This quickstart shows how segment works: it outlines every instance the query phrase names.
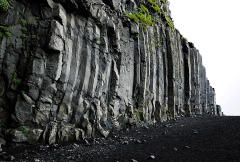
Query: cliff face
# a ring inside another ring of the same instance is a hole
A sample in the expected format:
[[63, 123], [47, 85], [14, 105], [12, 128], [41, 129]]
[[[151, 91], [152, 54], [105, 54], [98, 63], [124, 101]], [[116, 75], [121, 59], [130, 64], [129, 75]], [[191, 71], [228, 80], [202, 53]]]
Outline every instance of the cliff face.
[[[197, 49], [182, 36], [171, 24], [170, 12], [168, 8], [169, 2], [161, 0], [155, 2], [135, 0], [64, 0], [24, 1], [11, 1], [7, 11], [1, 11], [0, 16], [1, 33], [0, 38], [0, 137], [15, 142], [25, 142], [34, 143], [39, 142], [54, 143], [58, 141], [76, 140], [100, 136], [106, 137], [111, 131], [134, 127], [144, 124], [150, 124], [171, 119], [181, 115], [185, 116], [209, 113], [215, 115], [221, 115], [221, 107], [216, 108], [215, 93], [206, 76], [206, 69], [202, 64], [202, 58]], [[145, 25], [141, 21], [137, 23], [131, 16], [139, 8], [140, 3], [148, 8], [150, 13], [154, 19], [154, 23]], [[161, 11], [154, 10], [156, 3]]]

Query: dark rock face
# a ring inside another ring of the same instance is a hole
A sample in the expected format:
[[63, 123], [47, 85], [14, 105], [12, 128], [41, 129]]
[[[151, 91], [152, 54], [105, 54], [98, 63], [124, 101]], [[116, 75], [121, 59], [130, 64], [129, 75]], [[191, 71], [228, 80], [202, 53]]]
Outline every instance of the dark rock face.
[[[124, 13], [128, 10], [135, 10], [140, 1], [110, 0], [72, 0], [68, 1], [62, 0], [45, 0], [36, 2], [17, 1], [11, 2], [9, 11], [0, 14], [0, 25], [8, 27], [12, 35], [8, 37], [4, 35], [0, 38], [0, 119], [1, 126], [0, 137], [8, 137], [15, 142], [27, 142], [31, 143], [42, 142], [53, 143], [60, 141], [76, 140], [101, 136], [106, 137], [110, 131], [145, 125], [174, 118], [180, 115], [206, 114], [221, 115], [221, 108], [216, 107], [215, 92], [206, 77], [206, 71], [203, 65], [201, 56], [193, 44], [186, 41], [177, 30], [174, 30], [164, 22], [158, 22], [153, 26], [149, 26], [146, 32], [139, 25], [127, 18]], [[166, 14], [170, 16], [168, 0], [164, 3], [159, 1]]]

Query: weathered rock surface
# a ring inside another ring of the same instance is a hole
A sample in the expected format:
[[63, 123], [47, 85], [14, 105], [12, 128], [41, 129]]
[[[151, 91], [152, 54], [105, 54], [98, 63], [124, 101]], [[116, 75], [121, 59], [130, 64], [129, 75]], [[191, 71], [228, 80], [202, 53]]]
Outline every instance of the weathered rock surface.
[[[11, 140], [15, 142], [27, 142], [31, 143], [44, 142], [52, 144], [58, 141], [78, 140], [100, 136], [105, 137], [112, 131], [173, 119], [177, 116], [184, 115], [188, 116], [198, 114], [205, 114], [222, 115], [221, 108], [216, 106], [215, 91], [211, 86], [206, 76], [206, 70], [202, 63], [202, 59], [198, 50], [194, 47], [193, 43], [187, 42], [179, 32], [168, 25], [166, 15], [170, 17], [169, 2], [156, 1], [165, 14], [152, 11], [154, 16], [162, 20], [144, 30], [140, 25], [129, 19], [126, 15], [126, 11], [134, 11], [140, 4], [140, 0], [76, 0], [66, 1], [62, 0], [26, 1], [17, 0], [10, 3], [9, 11], [0, 13], [0, 25], [10, 29], [11, 37], [6, 36], [2, 27], [0, 31], [3, 35], [0, 40], [0, 137], [11, 136]], [[142, 3], [149, 5], [147, 1]], [[28, 130], [20, 130], [24, 127]]]

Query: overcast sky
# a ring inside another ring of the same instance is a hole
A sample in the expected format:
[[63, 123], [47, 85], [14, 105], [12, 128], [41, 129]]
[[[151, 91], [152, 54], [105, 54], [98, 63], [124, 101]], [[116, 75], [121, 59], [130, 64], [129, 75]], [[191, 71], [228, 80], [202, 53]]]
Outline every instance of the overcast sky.
[[224, 114], [229, 115], [240, 115], [240, 39], [240, 0], [170, 0], [170, 8], [175, 26], [188, 41], [193, 42], [195, 46], [200, 52], [203, 58], [203, 64], [206, 68], [207, 76], [210, 81], [211, 85], [215, 88], [217, 104], [221, 105]]

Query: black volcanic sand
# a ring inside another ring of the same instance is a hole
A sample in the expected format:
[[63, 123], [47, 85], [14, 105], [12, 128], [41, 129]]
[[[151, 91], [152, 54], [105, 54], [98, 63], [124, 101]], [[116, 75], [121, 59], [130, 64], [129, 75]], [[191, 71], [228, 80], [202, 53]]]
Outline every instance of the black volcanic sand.
[[222, 117], [200, 116], [196, 117], [178, 118], [175, 120], [137, 129], [131, 129], [127, 132], [121, 132], [117, 134], [112, 134], [106, 139], [101, 138], [94, 140], [89, 140], [90, 145], [82, 142], [74, 142], [57, 144], [50, 146], [30, 146], [18, 148], [3, 147], [3, 151], [0, 155], [0, 159], [3, 161], [14, 159], [13, 161], [58, 161], [89, 161], [93, 162], [106, 161], [114, 162], [121, 161], [156, 161], [160, 162], [165, 161], [175, 161], [192, 162], [201, 161], [205, 162], [210, 161], [222, 162], [231, 161], [240, 161], [240, 117], [231, 117], [227, 116]]

